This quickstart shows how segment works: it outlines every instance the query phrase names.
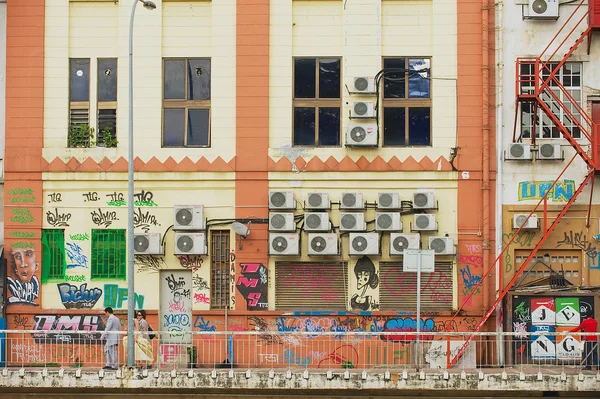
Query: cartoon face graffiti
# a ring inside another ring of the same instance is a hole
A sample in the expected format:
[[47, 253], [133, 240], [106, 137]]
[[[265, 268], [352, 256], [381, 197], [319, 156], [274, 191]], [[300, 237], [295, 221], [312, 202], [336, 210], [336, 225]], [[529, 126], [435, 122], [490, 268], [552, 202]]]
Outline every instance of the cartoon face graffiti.
[[378, 288], [379, 280], [374, 264], [368, 257], [364, 256], [358, 260], [354, 268], [354, 272], [357, 280], [357, 287], [358, 293], [354, 294], [351, 299], [350, 304], [353, 309], [367, 310], [371, 309], [374, 302], [371, 296], [366, 294], [366, 292], [369, 287], [373, 289]]
[[38, 263], [36, 261], [35, 251], [32, 249], [16, 249], [12, 248], [10, 252], [11, 256], [13, 260], [14, 270], [16, 275], [22, 283], [26, 283], [30, 282], [36, 271], [38, 267]]

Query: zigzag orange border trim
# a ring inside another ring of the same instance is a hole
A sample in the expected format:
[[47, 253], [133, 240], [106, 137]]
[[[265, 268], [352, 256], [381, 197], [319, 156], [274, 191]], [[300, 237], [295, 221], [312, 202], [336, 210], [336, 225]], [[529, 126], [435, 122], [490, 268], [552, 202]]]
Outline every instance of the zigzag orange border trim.
[[[434, 161], [425, 155], [418, 163], [411, 155], [402, 162], [396, 156], [392, 156], [387, 162], [379, 156], [369, 162], [363, 155], [355, 162], [348, 155], [338, 162], [332, 155], [324, 162], [318, 156], [312, 157], [308, 161], [301, 157], [295, 158], [293, 169], [292, 162], [285, 156], [276, 161], [269, 156], [268, 171], [290, 172], [294, 170], [310, 172], [327, 172], [332, 171], [343, 172], [366, 171], [380, 172], [393, 171], [452, 171], [452, 166], [443, 156]], [[234, 172], [236, 168], [236, 156], [226, 163], [221, 157], [218, 157], [211, 163], [204, 157], [195, 162], [186, 157], [180, 162], [175, 161], [171, 156], [163, 162], [154, 157], [144, 163], [138, 156], [135, 160], [135, 170], [139, 172]], [[99, 162], [88, 156], [82, 163], [73, 157], [65, 163], [61, 158], [57, 157], [50, 162], [43, 159], [42, 172], [127, 172], [127, 161], [121, 156], [115, 163], [106, 158]]]

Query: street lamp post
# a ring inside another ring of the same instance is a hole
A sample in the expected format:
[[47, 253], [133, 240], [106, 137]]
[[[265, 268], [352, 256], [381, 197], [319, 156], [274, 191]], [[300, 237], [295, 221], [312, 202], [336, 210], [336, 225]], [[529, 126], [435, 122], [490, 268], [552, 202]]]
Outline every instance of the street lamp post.
[[128, 304], [127, 351], [128, 367], [135, 367], [135, 345], [134, 334], [135, 305], [134, 276], [135, 272], [134, 267], [134, 178], [133, 121], [133, 26], [135, 13], [137, 4], [141, 2], [146, 9], [153, 10], [157, 7], [152, 1], [134, 0], [130, 16], [129, 37], [129, 99], [128, 103], [129, 107], [128, 130], [128, 197], [127, 201], [128, 207], [127, 250], [127, 267], [128, 289]]

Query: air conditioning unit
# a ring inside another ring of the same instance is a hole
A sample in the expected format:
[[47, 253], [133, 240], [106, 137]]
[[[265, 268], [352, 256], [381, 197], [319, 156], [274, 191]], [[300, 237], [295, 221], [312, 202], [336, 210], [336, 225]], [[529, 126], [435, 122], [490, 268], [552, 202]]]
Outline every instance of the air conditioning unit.
[[379, 233], [349, 233], [349, 255], [353, 256], [368, 255], [379, 255]]
[[559, 16], [559, 0], [529, 0], [529, 11], [528, 18], [535, 19], [557, 19]]
[[195, 233], [175, 233], [174, 242], [174, 255], [206, 255], [207, 253], [206, 237], [205, 233], [201, 232]]
[[174, 223], [173, 230], [205, 230], [205, 221], [203, 209], [203, 205], [176, 205], [174, 208]]
[[531, 148], [530, 144], [516, 143], [511, 143], [508, 152], [505, 153], [505, 159], [510, 160], [532, 160]]
[[340, 209], [364, 209], [363, 197], [361, 192], [342, 192], [342, 197], [340, 205]]
[[384, 193], [379, 193], [378, 196], [377, 209], [400, 209], [400, 201], [399, 194], [394, 192], [386, 192]]
[[305, 203], [305, 208], [310, 209], [330, 209], [330, 203], [329, 198], [327, 193], [308, 193], [307, 197], [307, 201]]
[[413, 209], [436, 209], [435, 196], [433, 190], [423, 190], [421, 191], [416, 191], [413, 195]]
[[325, 212], [307, 212], [304, 216], [304, 224], [303, 229], [306, 231], [329, 231], [330, 229], [329, 214]]
[[374, 77], [366, 77], [363, 76], [359, 77], [354, 77], [352, 89], [350, 92], [356, 94], [376, 94], [376, 90], [375, 81]]
[[294, 220], [294, 213], [290, 212], [281, 213], [269, 212], [269, 231], [288, 231], [292, 232], [296, 230], [296, 224]]
[[415, 214], [414, 217], [412, 230], [417, 231], [437, 231], [438, 227], [435, 219], [435, 215], [429, 214]]
[[429, 249], [434, 250], [436, 255], [455, 255], [454, 239], [450, 237], [429, 237]]
[[400, 218], [400, 212], [376, 212], [376, 231], [402, 231], [402, 224]]
[[513, 214], [513, 228], [516, 229], [520, 228], [522, 226], [523, 229], [538, 229], [539, 226], [538, 221], [538, 217], [536, 214], [532, 214], [527, 220], [528, 214]]
[[300, 254], [300, 237], [298, 233], [291, 234], [289, 233], [269, 233], [269, 255], [280, 256], [291, 256]]
[[371, 101], [358, 101], [352, 103], [351, 114], [351, 118], [357, 118], [374, 119], [376, 115], [374, 107], [374, 103]]
[[273, 191], [269, 190], [269, 209], [283, 209], [281, 210], [290, 209], [296, 209], [296, 202], [294, 198], [294, 191]]
[[537, 159], [544, 160], [560, 160], [564, 159], [563, 152], [559, 143], [544, 143], [539, 146], [537, 155]]
[[389, 255], [392, 256], [398, 255], [402, 255], [405, 249], [420, 249], [420, 233], [411, 233], [407, 234], [401, 233], [391, 233], [390, 236]]
[[335, 233], [312, 233], [308, 235], [308, 255], [317, 255], [321, 256], [330, 255], [339, 255], [338, 235]]
[[348, 126], [345, 145], [348, 146], [378, 146], [377, 124], [351, 124]]
[[144, 234], [134, 234], [134, 254], [139, 255], [162, 255], [161, 237], [161, 233], [148, 233]]
[[366, 230], [366, 224], [364, 218], [364, 213], [358, 213], [340, 212], [340, 224], [339, 228], [341, 232], [350, 231], [362, 231]]

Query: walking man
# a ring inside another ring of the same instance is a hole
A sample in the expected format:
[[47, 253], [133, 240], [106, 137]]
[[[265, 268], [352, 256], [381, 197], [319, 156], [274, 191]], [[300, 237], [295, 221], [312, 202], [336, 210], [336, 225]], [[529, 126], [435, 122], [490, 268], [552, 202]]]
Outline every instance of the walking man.
[[[598, 366], [598, 337], [595, 335], [584, 335], [583, 340], [585, 341], [582, 365], [584, 365], [586, 370], [591, 370], [592, 366]], [[582, 331], [586, 333], [596, 333], [598, 324], [596, 320], [591, 316], [586, 316], [579, 326], [569, 331], [574, 332]]]
[[113, 310], [110, 306], [105, 309], [105, 314], [108, 318], [104, 332], [102, 335], [102, 339], [106, 341], [104, 348], [106, 359], [106, 365], [103, 369], [117, 370], [118, 366], [117, 349], [119, 341], [119, 335], [111, 333], [112, 332], [120, 331], [120, 320], [113, 314]]

